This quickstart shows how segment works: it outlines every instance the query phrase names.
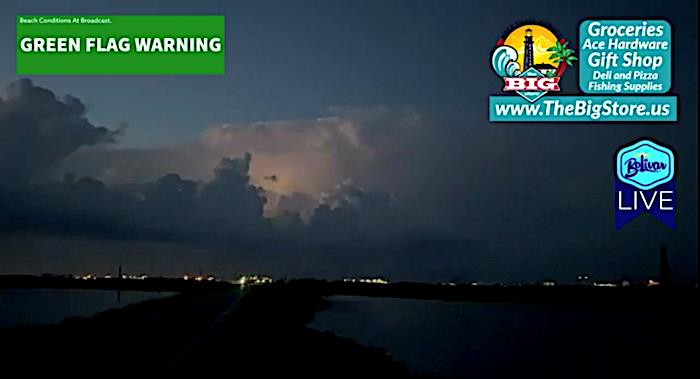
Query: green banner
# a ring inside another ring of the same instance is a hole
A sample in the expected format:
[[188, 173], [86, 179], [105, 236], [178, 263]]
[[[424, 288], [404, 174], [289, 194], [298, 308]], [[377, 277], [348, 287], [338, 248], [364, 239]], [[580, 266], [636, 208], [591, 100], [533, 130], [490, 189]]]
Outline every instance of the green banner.
[[18, 15], [16, 19], [17, 52], [16, 57], [16, 74], [21, 75], [46, 74], [51, 75], [219, 75], [225, 74], [225, 52], [224, 45], [225, 23], [224, 16], [218, 15], [116, 15], [112, 16], [98, 15]]

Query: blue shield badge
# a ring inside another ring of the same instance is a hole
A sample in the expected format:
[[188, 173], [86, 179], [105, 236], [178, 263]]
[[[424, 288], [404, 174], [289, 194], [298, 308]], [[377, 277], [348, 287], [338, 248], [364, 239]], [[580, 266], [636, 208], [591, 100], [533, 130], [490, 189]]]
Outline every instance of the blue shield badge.
[[649, 139], [644, 139], [621, 147], [615, 157], [615, 180], [616, 184], [615, 207], [615, 221], [616, 229], [619, 229], [627, 223], [643, 213], [649, 213], [670, 227], [675, 228], [675, 209], [676, 205], [675, 184], [676, 157], [673, 150]]

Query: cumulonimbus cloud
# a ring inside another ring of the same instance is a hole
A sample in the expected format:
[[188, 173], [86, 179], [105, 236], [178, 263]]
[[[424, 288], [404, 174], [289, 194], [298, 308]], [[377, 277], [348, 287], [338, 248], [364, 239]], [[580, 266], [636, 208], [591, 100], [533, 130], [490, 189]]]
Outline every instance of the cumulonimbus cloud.
[[422, 130], [427, 131], [430, 125], [423, 117], [410, 110], [393, 110], [385, 107], [367, 108], [351, 108], [330, 107], [324, 117], [251, 123], [230, 123], [210, 126], [203, 133], [200, 141], [185, 145], [151, 149], [86, 148], [69, 157], [58, 173], [72, 172], [98, 178], [109, 183], [124, 183], [149, 181], [168, 172], [177, 172], [186, 177], [204, 180], [210, 179], [211, 168], [223, 156], [237, 156], [249, 151], [253, 156], [250, 173], [252, 182], [265, 188], [269, 198], [268, 207], [275, 208], [279, 204], [295, 211], [303, 204], [308, 212], [311, 198], [315, 205], [328, 192], [347, 179], [371, 189], [390, 191], [377, 168], [388, 166], [382, 159], [393, 159], [392, 154], [410, 154], [411, 144], [405, 143]]
[[50, 169], [60, 163], [62, 159], [83, 146], [114, 142], [116, 132], [93, 124], [85, 117], [86, 108], [80, 100], [71, 96], [66, 96], [61, 99], [57, 98], [50, 90], [35, 86], [29, 79], [20, 79], [9, 84], [4, 97], [0, 99], [0, 180], [7, 182], [25, 182], [44, 175]]

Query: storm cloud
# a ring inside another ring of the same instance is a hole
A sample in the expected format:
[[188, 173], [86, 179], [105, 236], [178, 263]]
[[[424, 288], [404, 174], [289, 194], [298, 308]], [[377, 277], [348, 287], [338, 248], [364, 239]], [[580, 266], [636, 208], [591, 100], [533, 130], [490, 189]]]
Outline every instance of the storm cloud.
[[0, 179], [6, 182], [24, 182], [41, 176], [70, 154], [83, 146], [114, 142], [117, 133], [104, 127], [93, 125], [86, 117], [87, 108], [79, 99], [68, 95], [59, 99], [50, 90], [34, 86], [29, 79], [20, 79], [9, 84], [4, 97], [0, 98]]

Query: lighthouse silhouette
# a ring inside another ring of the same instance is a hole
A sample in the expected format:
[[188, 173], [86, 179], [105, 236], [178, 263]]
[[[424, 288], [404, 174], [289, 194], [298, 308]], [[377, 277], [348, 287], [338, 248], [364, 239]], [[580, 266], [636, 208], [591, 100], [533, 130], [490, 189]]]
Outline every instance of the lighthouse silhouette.
[[532, 30], [527, 28], [525, 32], [524, 47], [524, 64], [523, 71], [525, 71], [534, 65], [533, 47], [533, 43]]

